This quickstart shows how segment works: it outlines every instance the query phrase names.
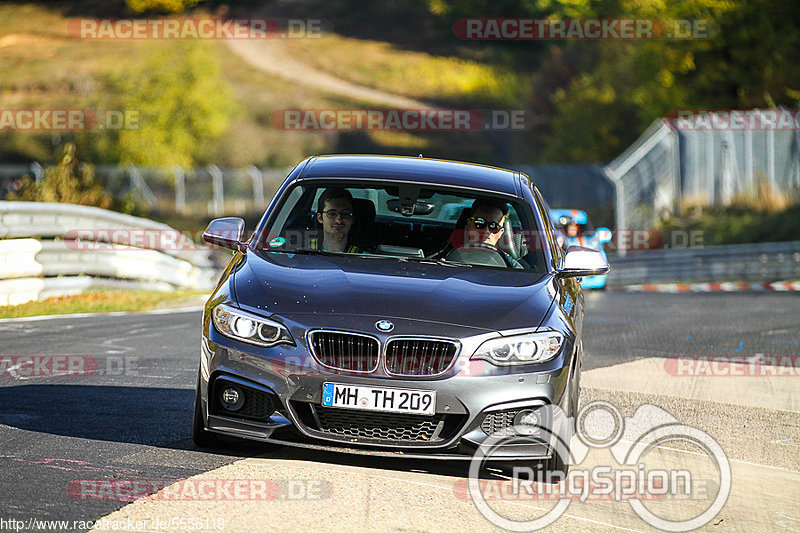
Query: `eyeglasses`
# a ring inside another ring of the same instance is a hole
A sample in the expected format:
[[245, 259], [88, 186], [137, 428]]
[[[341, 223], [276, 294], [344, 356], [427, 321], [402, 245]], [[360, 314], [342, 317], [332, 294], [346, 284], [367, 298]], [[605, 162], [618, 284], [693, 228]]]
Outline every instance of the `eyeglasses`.
[[488, 228], [491, 233], [497, 233], [503, 229], [502, 225], [496, 222], [492, 221], [488, 221], [481, 217], [471, 217], [467, 220], [471, 220], [476, 229], [481, 230]]
[[330, 209], [323, 212], [329, 220], [334, 220], [340, 216], [343, 220], [352, 220], [355, 214], [351, 211], [338, 211], [334, 209]]

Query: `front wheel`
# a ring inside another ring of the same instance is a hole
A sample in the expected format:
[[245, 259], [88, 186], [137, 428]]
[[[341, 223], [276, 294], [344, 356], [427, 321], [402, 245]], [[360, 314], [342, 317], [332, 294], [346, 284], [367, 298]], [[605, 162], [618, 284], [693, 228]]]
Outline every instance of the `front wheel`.
[[569, 464], [565, 463], [561, 455], [554, 449], [551, 456], [548, 460], [542, 462], [544, 470], [550, 473], [553, 480], [557, 482], [567, 478], [569, 468]]
[[545, 460], [517, 461], [497, 464], [506, 475], [513, 475], [514, 467], [530, 468], [533, 476], [528, 480], [543, 483], [547, 482], [552, 483], [558, 483], [566, 479], [569, 469], [569, 465], [565, 463], [560, 454], [554, 449], [550, 458]]

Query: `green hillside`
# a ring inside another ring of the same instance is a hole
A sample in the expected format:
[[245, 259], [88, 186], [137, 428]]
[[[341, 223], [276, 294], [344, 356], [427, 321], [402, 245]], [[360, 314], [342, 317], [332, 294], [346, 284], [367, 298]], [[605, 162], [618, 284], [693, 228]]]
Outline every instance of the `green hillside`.
[[[68, 132], [0, 130], [0, 162], [55, 161], [58, 145], [74, 140], [81, 160], [97, 164], [133, 163], [143, 165], [287, 166], [311, 153], [348, 152], [418, 154], [499, 164], [601, 162], [616, 156], [654, 120], [676, 109], [799, 106], [800, 90], [800, 14], [792, 0], [731, 2], [684, 0], [676, 3], [563, 1], [553, 2], [509, 2], [428, 0], [364, 3], [352, 0], [285, 2], [202, 2], [177, 16], [163, 11], [182, 8], [183, 2], [117, 0], [113, 2], [10, 2], [0, 6], [0, 109], [85, 109], [135, 112], [139, 129]], [[69, 24], [85, 17], [207, 16], [305, 18], [324, 21], [325, 32], [313, 39], [276, 39], [263, 45], [263, 58], [275, 53], [276, 70], [260, 68], [227, 41], [78, 39], [68, 31]], [[384, 101], [368, 99], [356, 91], [334, 89], [324, 78], [387, 95], [445, 108], [524, 112], [524, 129], [492, 132], [288, 131], [274, 127], [273, 114], [282, 109], [349, 110], [390, 108]], [[687, 40], [611, 41], [465, 41], [457, 38], [452, 26], [460, 17], [637, 17], [706, 20], [713, 30], [705, 37]], [[292, 70], [307, 73], [299, 80], [283, 74]]]

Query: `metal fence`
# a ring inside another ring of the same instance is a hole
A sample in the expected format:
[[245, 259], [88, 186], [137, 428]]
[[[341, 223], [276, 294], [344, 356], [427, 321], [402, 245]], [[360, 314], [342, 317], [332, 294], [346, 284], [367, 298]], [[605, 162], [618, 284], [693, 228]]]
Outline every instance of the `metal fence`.
[[615, 191], [614, 187], [600, 166], [562, 165], [552, 165], [548, 166], [519, 166], [514, 169], [524, 172], [532, 178], [551, 208], [568, 208], [585, 210], [595, 226], [613, 226], [614, 220], [614, 209]]
[[627, 257], [609, 256], [611, 270], [608, 275], [608, 285], [617, 286], [642, 284], [711, 282], [715, 283], [752, 281], [769, 282], [800, 279], [800, 241], [727, 245], [677, 250], [650, 250], [632, 254]]
[[[124, 166], [100, 166], [94, 168], [96, 178], [110, 193], [119, 198], [131, 194], [139, 201], [162, 212], [195, 213], [211, 216], [262, 211], [291, 169], [287, 168], [219, 168], [215, 166], [196, 168], [147, 168], [128, 165]], [[530, 175], [552, 207], [566, 207], [586, 210], [596, 224], [612, 225], [614, 213], [614, 187], [600, 166], [568, 166], [523, 166], [515, 168]], [[0, 164], [0, 200], [4, 199], [7, 193], [13, 191], [17, 180], [26, 176], [40, 182], [45, 174], [41, 163], [34, 162], [29, 165]]]
[[[594, 167], [524, 167], [519, 169], [531, 173], [552, 206], [584, 208], [596, 218], [607, 219], [613, 201], [617, 229], [650, 229], [664, 215], [677, 213], [683, 205], [724, 206], [739, 198], [757, 197], [766, 191], [794, 202], [800, 198], [800, 127], [751, 129], [739, 128], [685, 129], [676, 120], [659, 119], [631, 147], [599, 172]], [[142, 202], [161, 211], [217, 216], [262, 211], [288, 173], [289, 168], [219, 168], [213, 165], [200, 168], [146, 168], [129, 166], [101, 166], [94, 168], [98, 181], [117, 197], [132, 195]], [[45, 171], [39, 162], [26, 165], [0, 165], [0, 199], [19, 185], [19, 177], [28, 176], [41, 182]], [[742, 112], [745, 122], [776, 110]], [[793, 110], [793, 118], [800, 121], [800, 114]]]
[[[220, 168], [213, 165], [190, 169], [177, 166], [170, 168], [147, 168], [128, 165], [124, 166], [99, 166], [94, 168], [95, 178], [115, 197], [122, 198], [129, 195], [151, 208], [164, 212], [193, 213], [216, 216], [234, 213], [259, 212], [263, 210], [287, 175], [290, 169], [284, 168], [261, 168], [253, 166], [246, 168]], [[34, 162], [29, 165], [0, 165], [0, 200], [20, 186], [20, 178], [29, 177], [40, 183], [45, 173], [41, 163]]]
[[[686, 128], [676, 119], [662, 119], [657, 121], [627, 150], [604, 169], [616, 188], [616, 225], [618, 229], [651, 229], [661, 216], [676, 213], [684, 206], [727, 206], [738, 198], [756, 198], [767, 193], [794, 203], [800, 196], [800, 128], [796, 123], [787, 127], [747, 127], [748, 124], [769, 124], [768, 115], [782, 111], [797, 121], [797, 110], [754, 110], [740, 113], [742, 126]], [[720, 118], [711, 124], [730, 124], [730, 113], [707, 113], [706, 117]]]

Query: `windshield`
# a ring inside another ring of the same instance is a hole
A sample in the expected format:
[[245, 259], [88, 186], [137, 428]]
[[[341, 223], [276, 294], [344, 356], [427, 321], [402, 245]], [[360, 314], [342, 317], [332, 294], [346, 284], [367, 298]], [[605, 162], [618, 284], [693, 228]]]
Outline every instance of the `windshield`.
[[344, 254], [364, 258], [382, 258], [406, 261], [433, 262], [455, 266], [472, 266], [545, 272], [540, 233], [531, 211], [523, 202], [500, 196], [496, 197], [427, 185], [347, 182], [319, 182], [299, 184], [287, 191], [270, 222], [259, 237], [256, 245], [259, 250], [278, 253], [329, 254]]

